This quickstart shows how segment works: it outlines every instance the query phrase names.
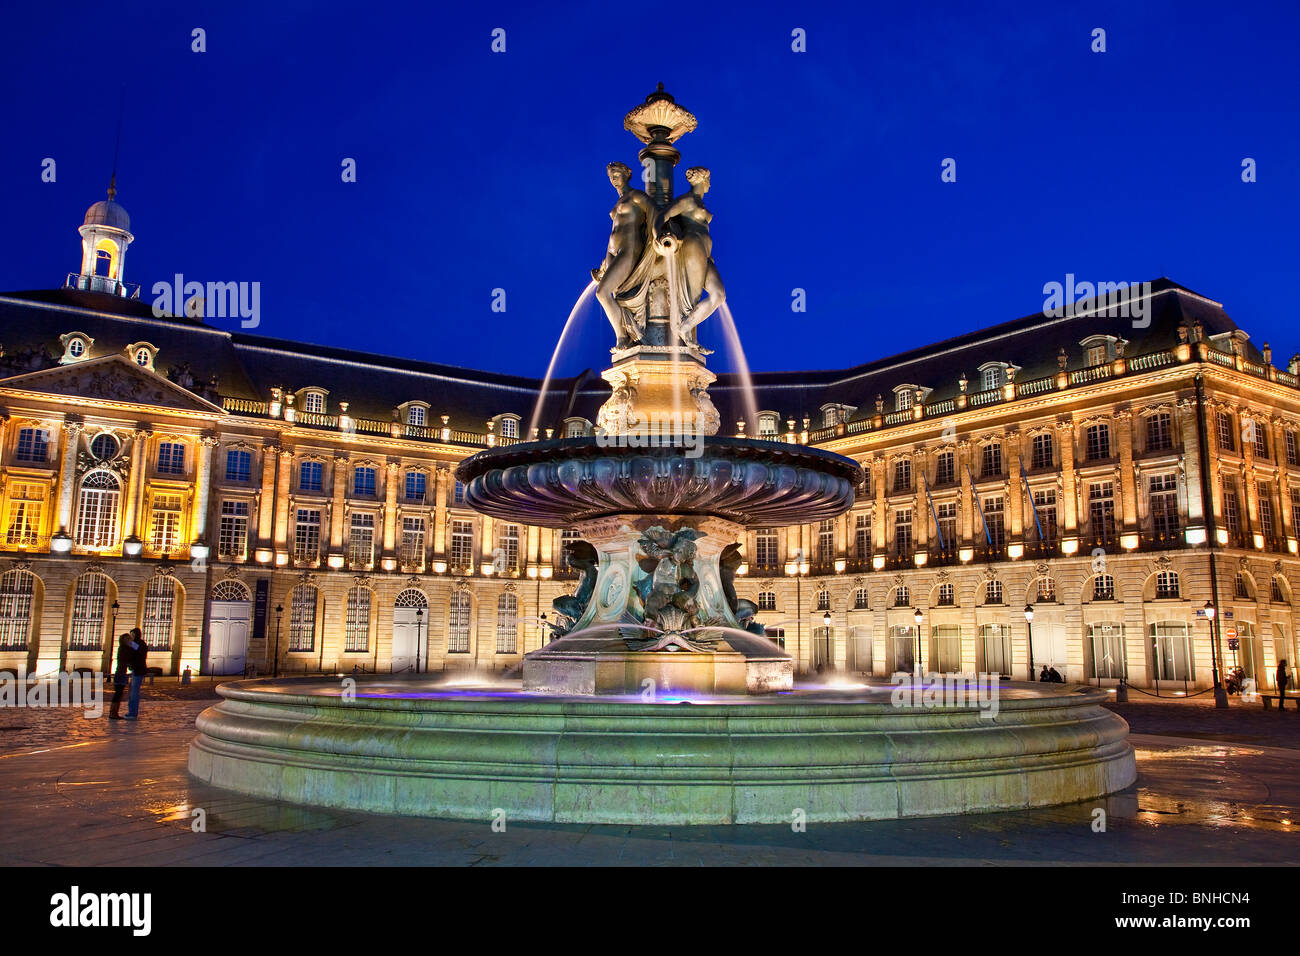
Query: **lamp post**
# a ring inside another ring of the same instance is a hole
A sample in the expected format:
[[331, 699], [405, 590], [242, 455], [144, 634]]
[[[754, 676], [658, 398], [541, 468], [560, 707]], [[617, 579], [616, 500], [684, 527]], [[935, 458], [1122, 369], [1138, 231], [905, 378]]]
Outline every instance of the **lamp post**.
[[417, 674], [420, 673], [420, 664], [422, 640], [422, 628], [423, 608], [416, 608], [417, 628], [417, 645], [415, 659], [415, 669]]
[[283, 610], [283, 604], [277, 604], [275, 611], [277, 616], [276, 623], [276, 630], [275, 647], [273, 669], [273, 678], [278, 678], [278, 673], [280, 642], [281, 622]]
[[826, 659], [825, 663], [833, 668], [833, 663], [830, 652], [831, 642], [831, 629], [832, 617], [830, 611], [826, 610], [823, 616], [823, 622], [824, 630], [823, 635], [824, 639], [823, 652]]
[[923, 613], [919, 608], [915, 608], [913, 612], [913, 618], [915, 623], [916, 641], [916, 652], [914, 662], [914, 674], [917, 681], [921, 681], [921, 668], [922, 664], [921, 659], [921, 627], [923, 620]]
[[1032, 650], [1032, 623], [1034, 615], [1034, 608], [1030, 605], [1025, 605], [1024, 614], [1027, 625], [1027, 645], [1028, 667], [1028, 678], [1031, 682], [1035, 679], [1034, 672], [1034, 664]]
[[1218, 664], [1214, 624], [1217, 612], [1213, 603], [1208, 600], [1204, 606], [1204, 612], [1209, 625], [1212, 662], [1212, 669], [1214, 696], [1216, 708], [1228, 708], [1226, 690], [1221, 686]]
[[110, 628], [110, 634], [108, 640], [108, 649], [109, 659], [108, 668], [110, 672], [115, 668], [114, 657], [114, 650], [117, 644], [116, 620], [120, 606], [116, 599], [110, 606], [112, 614]]
[[802, 621], [801, 598], [801, 577], [809, 573], [809, 563], [800, 559], [797, 559], [786, 564], [786, 574], [796, 577], [796, 642], [795, 669], [798, 670], [801, 659], [801, 641]]
[[546, 642], [547, 628], [547, 614], [543, 611], [540, 615], [540, 622], [541, 620], [539, 639], [539, 649], [545, 646]]

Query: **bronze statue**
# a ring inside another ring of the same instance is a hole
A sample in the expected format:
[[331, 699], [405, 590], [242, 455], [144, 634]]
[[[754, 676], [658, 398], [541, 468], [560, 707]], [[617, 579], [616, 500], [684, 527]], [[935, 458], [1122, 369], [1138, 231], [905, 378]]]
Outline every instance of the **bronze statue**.
[[620, 161], [607, 164], [607, 174], [619, 197], [610, 214], [613, 224], [606, 255], [600, 266], [591, 273], [597, 282], [596, 297], [604, 309], [616, 335], [616, 347], [622, 349], [640, 341], [645, 328], [632, 322], [616, 297], [648, 251], [648, 239], [654, 208], [648, 196], [642, 191], [630, 186], [631, 169]]
[[[691, 186], [690, 192], [675, 200], [656, 222], [656, 243], [675, 263], [678, 273], [678, 284], [687, 307], [680, 314], [677, 332], [685, 344], [694, 344], [696, 327], [708, 318], [725, 300], [725, 290], [711, 256], [712, 242], [709, 227], [712, 215], [704, 205], [703, 198], [710, 188], [710, 171], [704, 167], [693, 167], [686, 170], [686, 177]], [[707, 302], [701, 300], [705, 291], [708, 295]]]

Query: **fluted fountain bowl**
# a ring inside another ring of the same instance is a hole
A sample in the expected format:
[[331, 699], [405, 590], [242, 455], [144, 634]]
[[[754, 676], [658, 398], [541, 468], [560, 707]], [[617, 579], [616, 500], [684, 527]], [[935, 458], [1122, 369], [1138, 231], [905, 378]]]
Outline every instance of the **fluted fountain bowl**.
[[716, 517], [745, 526], [782, 526], [815, 522], [837, 516], [853, 505], [855, 487], [864, 479], [860, 466], [843, 456], [805, 446], [756, 439], [705, 437], [690, 458], [691, 448], [676, 442], [657, 447], [632, 447], [616, 444], [617, 438], [570, 438], [515, 444], [483, 451], [463, 461], [456, 476], [465, 486], [466, 503], [476, 511], [510, 521], [557, 528], [612, 515], [662, 515]]

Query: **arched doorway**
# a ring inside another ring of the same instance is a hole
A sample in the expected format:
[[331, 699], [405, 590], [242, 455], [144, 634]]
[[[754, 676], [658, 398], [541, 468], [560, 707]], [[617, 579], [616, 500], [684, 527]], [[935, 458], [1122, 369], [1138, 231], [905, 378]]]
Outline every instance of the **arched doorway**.
[[423, 592], [415, 588], [408, 588], [399, 593], [394, 603], [393, 639], [390, 668], [393, 673], [416, 670], [420, 662], [420, 647], [426, 636], [424, 632], [428, 622], [428, 600]]
[[212, 588], [210, 605], [207, 654], [204, 666], [206, 673], [212, 675], [241, 675], [245, 673], [251, 616], [251, 596], [247, 587], [237, 580], [223, 580]]

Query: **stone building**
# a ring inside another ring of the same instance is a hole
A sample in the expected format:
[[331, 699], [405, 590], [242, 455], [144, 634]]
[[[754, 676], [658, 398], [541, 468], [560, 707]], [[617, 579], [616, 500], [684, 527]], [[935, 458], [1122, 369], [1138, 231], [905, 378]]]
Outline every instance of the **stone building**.
[[[538, 437], [586, 435], [609, 389], [601, 380], [555, 381], [535, 415], [540, 380], [290, 342], [218, 328], [180, 308], [161, 315], [123, 278], [130, 219], [112, 195], [86, 212], [81, 265], [61, 289], [0, 294], [0, 521], [0, 671], [106, 667], [114, 633], [140, 625], [162, 670], [206, 673], [508, 669], [544, 639], [539, 617], [576, 582], [564, 559], [567, 533], [495, 521], [468, 510], [452, 471], [460, 460], [489, 445]], [[761, 619], [807, 671], [889, 674], [897, 670], [985, 670], [1020, 676], [1050, 664], [1070, 680], [1194, 690], [1211, 684], [1211, 629], [1220, 666], [1238, 664], [1267, 687], [1278, 659], [1296, 660], [1294, 597], [1300, 500], [1300, 390], [1295, 360], [1282, 372], [1216, 302], [1163, 279], [1049, 315], [1039, 313], [846, 370], [754, 375], [757, 420], [745, 421], [742, 382], [724, 374], [710, 390], [727, 432], [816, 445], [861, 461], [868, 476], [850, 513], [814, 526], [748, 530], [741, 593], [759, 603]]]

